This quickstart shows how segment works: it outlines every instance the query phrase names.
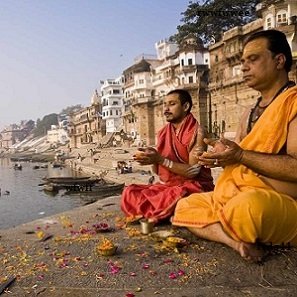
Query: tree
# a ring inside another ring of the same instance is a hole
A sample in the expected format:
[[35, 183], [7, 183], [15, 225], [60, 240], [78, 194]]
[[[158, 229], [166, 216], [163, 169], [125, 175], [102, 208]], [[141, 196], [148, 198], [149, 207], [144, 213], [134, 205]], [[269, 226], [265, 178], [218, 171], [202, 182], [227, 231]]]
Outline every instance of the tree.
[[80, 104], [76, 104], [78, 105], [69, 106], [63, 109], [60, 113], [60, 115], [70, 115], [70, 114], [79, 110], [83, 108], [84, 107]]
[[45, 135], [46, 135], [47, 131], [51, 129], [51, 125], [57, 125], [58, 123], [58, 115], [54, 113], [44, 116], [42, 120], [38, 119], [37, 118], [36, 126], [33, 131], [34, 137]]
[[177, 26], [178, 32], [169, 39], [180, 44], [185, 37], [191, 33], [202, 40], [205, 46], [218, 41], [222, 38], [222, 33], [234, 27], [246, 24], [256, 19], [256, 14], [254, 8], [259, 1], [260, 0], [210, 0], [203, 3], [204, 4], [195, 3], [190, 1], [188, 7], [185, 12], [182, 12], [183, 18], [181, 19], [182, 25]]

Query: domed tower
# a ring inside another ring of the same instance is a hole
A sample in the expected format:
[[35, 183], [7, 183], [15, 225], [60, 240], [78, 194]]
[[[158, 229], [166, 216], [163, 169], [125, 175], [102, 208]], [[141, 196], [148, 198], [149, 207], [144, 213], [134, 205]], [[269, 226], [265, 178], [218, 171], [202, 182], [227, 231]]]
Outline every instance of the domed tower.
[[100, 97], [97, 90], [96, 88], [91, 98], [91, 105], [98, 105], [100, 102]]

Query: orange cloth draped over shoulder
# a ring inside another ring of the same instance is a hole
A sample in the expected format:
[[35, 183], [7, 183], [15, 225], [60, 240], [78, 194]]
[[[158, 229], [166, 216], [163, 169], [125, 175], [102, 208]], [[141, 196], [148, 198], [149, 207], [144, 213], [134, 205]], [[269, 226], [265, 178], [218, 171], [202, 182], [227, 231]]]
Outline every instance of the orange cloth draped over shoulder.
[[[121, 210], [129, 217], [133, 217], [138, 218], [142, 217], [149, 218], [156, 221], [169, 217], [173, 212], [177, 201], [181, 198], [189, 195], [195, 192], [210, 191], [214, 189], [213, 181], [210, 170], [205, 168], [202, 169], [196, 179], [188, 179], [171, 172], [164, 166], [158, 164], [157, 171], [161, 182], [151, 185], [143, 185], [131, 184], [124, 189], [121, 200]], [[177, 132], [170, 122], [158, 133], [158, 140], [157, 151], [164, 157], [176, 162], [188, 164], [189, 160], [189, 153], [195, 144], [199, 126], [198, 122], [190, 112], [183, 121]]]
[[[208, 225], [219, 222], [221, 223], [225, 232], [235, 240], [253, 243], [257, 241], [265, 243], [297, 245], [297, 201], [285, 194], [279, 193], [263, 182], [256, 172], [240, 164], [226, 166], [217, 182], [214, 191], [209, 193], [193, 194], [179, 201], [176, 207], [172, 223], [179, 226], [203, 228]], [[241, 141], [240, 145], [243, 149], [272, 154], [278, 154], [286, 144], [289, 122], [297, 116], [297, 87], [291, 87], [275, 99], [255, 124], [251, 132]]]

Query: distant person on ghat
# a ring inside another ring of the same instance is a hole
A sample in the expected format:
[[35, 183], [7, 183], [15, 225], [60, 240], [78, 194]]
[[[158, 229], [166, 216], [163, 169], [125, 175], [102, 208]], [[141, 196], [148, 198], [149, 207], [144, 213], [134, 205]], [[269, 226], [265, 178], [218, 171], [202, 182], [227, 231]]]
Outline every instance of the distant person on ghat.
[[168, 123], [159, 131], [157, 149], [151, 147], [145, 148], [140, 148], [133, 158], [142, 165], [153, 165], [153, 170], [160, 177], [160, 182], [150, 185], [142, 185], [133, 184], [126, 187], [123, 192], [121, 200], [121, 207], [126, 216], [132, 220], [136, 220], [144, 217], [155, 222], [170, 217], [173, 213], [176, 204], [178, 200], [192, 193], [197, 192], [211, 191], [214, 187], [210, 169], [197, 165], [198, 159], [197, 150], [201, 154], [205, 151], [206, 145], [203, 141], [205, 134], [203, 129], [198, 123], [190, 111], [192, 107], [192, 99], [189, 93], [184, 90], [178, 89], [169, 92], [165, 97], [163, 104], [164, 115]]
[[203, 153], [199, 158], [198, 164], [209, 167], [223, 166], [224, 170], [217, 182], [214, 192], [197, 194], [193, 194], [180, 200], [177, 205], [172, 221], [173, 225], [186, 227], [198, 237], [222, 243], [234, 249], [245, 259], [256, 262], [262, 260], [263, 252], [256, 243], [297, 246], [297, 134], [297, 88], [293, 82], [289, 81], [288, 74], [292, 64], [292, 54], [284, 33], [274, 30], [268, 30], [255, 33], [246, 39], [244, 46], [242, 58], [241, 57], [243, 77], [248, 86], [260, 92], [261, 96], [255, 105], [244, 114], [238, 130], [235, 143], [224, 138], [218, 141], [204, 140], [214, 147], [212, 152]]

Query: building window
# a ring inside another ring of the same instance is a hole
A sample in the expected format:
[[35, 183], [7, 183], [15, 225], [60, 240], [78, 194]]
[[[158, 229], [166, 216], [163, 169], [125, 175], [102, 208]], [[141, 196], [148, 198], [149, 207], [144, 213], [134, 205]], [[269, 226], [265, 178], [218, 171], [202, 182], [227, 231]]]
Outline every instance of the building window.
[[241, 65], [235, 65], [232, 69], [232, 76], [235, 77], [233, 76], [237, 76], [241, 75]]
[[113, 92], [113, 94], [120, 94], [120, 90], [114, 89]]
[[218, 62], [219, 61], [218, 56], [219, 55], [215, 55], [215, 62]]
[[112, 114], [112, 110], [110, 110], [110, 114], [112, 117], [113, 112]]
[[181, 59], [181, 65], [184, 66], [184, 59]]
[[139, 84], [144, 84], [144, 79], [140, 79], [139, 82]]
[[192, 59], [188, 59], [188, 65], [193, 65], [193, 60]]
[[286, 12], [281, 12], [277, 14], [277, 23], [280, 24], [286, 24], [287, 22], [287, 16]]
[[189, 83], [193, 83], [193, 76], [189, 76]]
[[272, 25], [271, 18], [267, 18], [266, 23], [267, 29], [272, 28]]
[[118, 110], [116, 110], [116, 115], [118, 115]]

